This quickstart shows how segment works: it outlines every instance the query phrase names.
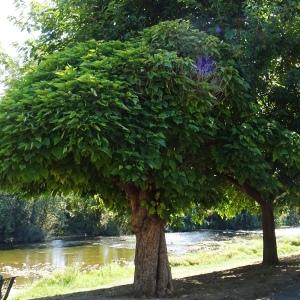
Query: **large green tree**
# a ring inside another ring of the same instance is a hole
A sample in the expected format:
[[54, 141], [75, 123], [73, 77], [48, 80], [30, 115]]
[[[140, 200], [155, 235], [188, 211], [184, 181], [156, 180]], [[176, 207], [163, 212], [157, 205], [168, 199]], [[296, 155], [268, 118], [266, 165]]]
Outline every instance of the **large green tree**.
[[210, 164], [210, 145], [218, 129], [217, 122], [234, 111], [246, 117], [245, 111], [251, 108], [247, 94], [247, 85], [240, 76], [232, 59], [235, 55], [233, 49], [216, 38], [192, 28], [188, 22], [165, 22], [146, 30], [139, 36], [128, 41], [86, 42], [53, 54], [29, 71], [20, 79], [12, 83], [0, 105], [0, 183], [2, 188], [12, 191], [16, 190], [36, 194], [58, 191], [100, 195], [107, 204], [120, 211], [128, 208], [131, 212], [131, 226], [136, 236], [135, 283], [136, 292], [149, 295], [164, 295], [172, 290], [171, 274], [168, 261], [164, 229], [166, 222], [174, 215], [198, 202], [209, 208], [218, 198], [219, 180]]

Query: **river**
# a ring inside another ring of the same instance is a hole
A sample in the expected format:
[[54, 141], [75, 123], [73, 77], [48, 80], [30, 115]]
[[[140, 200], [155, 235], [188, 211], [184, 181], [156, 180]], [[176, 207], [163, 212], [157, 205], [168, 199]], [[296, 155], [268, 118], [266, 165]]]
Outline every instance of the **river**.
[[[134, 255], [135, 240], [134, 236], [122, 236], [120, 237], [99, 237], [92, 239], [81, 241], [72, 241], [56, 240], [41, 244], [37, 244], [22, 248], [9, 250], [0, 250], [0, 272], [5, 276], [17, 276], [16, 288], [22, 288], [27, 285], [40, 278], [50, 275], [53, 271], [71, 266], [81, 269], [93, 269], [114, 262], [120, 262], [133, 263]], [[181, 255], [189, 251], [194, 247], [198, 245], [212, 245], [212, 242], [218, 242], [231, 239], [248, 238], [256, 237], [262, 233], [259, 231], [236, 231], [238, 232], [204, 230], [200, 231], [185, 233], [166, 233], [169, 254]], [[286, 228], [276, 230], [277, 236], [300, 236], [300, 228]]]

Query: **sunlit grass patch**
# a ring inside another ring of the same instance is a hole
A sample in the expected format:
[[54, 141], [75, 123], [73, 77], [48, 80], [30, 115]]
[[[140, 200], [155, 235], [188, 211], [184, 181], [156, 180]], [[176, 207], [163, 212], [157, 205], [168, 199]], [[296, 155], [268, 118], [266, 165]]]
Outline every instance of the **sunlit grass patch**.
[[286, 255], [291, 253], [298, 252], [300, 253], [300, 238], [281, 238], [279, 239], [278, 240], [278, 249], [279, 255]]
[[[215, 271], [224, 269], [231, 268], [254, 263], [258, 263], [262, 261], [263, 249], [262, 239], [257, 238], [251, 239], [241, 239], [243, 238], [234, 240], [221, 242], [219, 249], [212, 250], [196, 251], [182, 256], [174, 257], [174, 256], [170, 258], [170, 264], [171, 264], [174, 277], [180, 277]], [[294, 254], [300, 254], [300, 247], [298, 246], [300, 242], [300, 238], [278, 238], [278, 250], [279, 256], [284, 256]]]
[[86, 290], [93, 289], [109, 285], [117, 285], [121, 280], [133, 278], [134, 267], [131, 265], [122, 266], [117, 264], [111, 264], [103, 267], [98, 270], [92, 270], [88, 271], [84, 270], [80, 270], [73, 268], [67, 268], [62, 271], [55, 272], [51, 277], [42, 279], [36, 282], [23, 293], [15, 297], [15, 299], [27, 299], [41, 297], [58, 295]]

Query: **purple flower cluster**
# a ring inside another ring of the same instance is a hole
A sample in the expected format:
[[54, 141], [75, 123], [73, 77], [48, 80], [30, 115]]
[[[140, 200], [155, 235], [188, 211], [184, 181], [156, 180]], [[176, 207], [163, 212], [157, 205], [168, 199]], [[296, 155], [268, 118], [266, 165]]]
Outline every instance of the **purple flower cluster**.
[[196, 65], [197, 73], [202, 76], [206, 77], [209, 76], [214, 73], [214, 72], [216, 68], [216, 64], [212, 57], [208, 56], [202, 56], [197, 58]]
[[217, 25], [215, 29], [216, 34], [220, 35], [224, 35], [222, 34], [224, 33], [222, 27], [218, 25]]

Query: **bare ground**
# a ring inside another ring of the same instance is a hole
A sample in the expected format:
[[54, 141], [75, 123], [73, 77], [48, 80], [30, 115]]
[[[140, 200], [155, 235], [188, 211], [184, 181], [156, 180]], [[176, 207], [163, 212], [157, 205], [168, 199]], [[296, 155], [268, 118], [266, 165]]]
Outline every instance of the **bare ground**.
[[[227, 270], [210, 273], [174, 280], [174, 294], [168, 299], [221, 300], [252, 300], [256, 299], [265, 300], [300, 300], [300, 255], [283, 258], [281, 264], [277, 266], [264, 266], [260, 264], [256, 264]], [[115, 300], [120, 299], [125, 300], [133, 299], [132, 285], [124, 285], [106, 289], [100, 289], [86, 292], [74, 293], [60, 296], [41, 298], [38, 300], [56, 300], [60, 299], [73, 300], [94, 300], [98, 299]]]

